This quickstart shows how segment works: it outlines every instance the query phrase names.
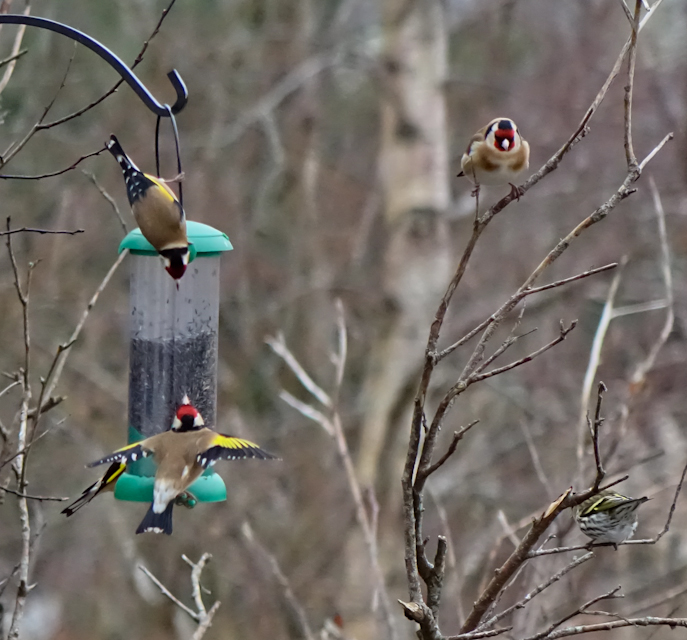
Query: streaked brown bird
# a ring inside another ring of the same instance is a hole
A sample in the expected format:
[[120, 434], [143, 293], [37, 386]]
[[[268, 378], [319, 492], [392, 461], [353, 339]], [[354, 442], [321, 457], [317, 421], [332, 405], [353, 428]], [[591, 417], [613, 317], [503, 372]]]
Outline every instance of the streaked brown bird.
[[601, 543], [612, 544], [616, 550], [618, 544], [631, 538], [636, 529], [638, 521], [636, 512], [640, 505], [649, 500], [649, 497], [630, 498], [611, 490], [605, 490], [584, 501], [573, 509], [574, 518], [583, 533], [591, 539], [593, 543]]

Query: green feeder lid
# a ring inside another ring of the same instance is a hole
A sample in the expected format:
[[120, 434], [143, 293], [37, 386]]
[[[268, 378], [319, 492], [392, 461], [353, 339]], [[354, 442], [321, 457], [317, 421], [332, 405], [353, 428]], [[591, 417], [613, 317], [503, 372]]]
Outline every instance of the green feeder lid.
[[[143, 502], [153, 502], [154, 476], [156, 467], [152, 459], [147, 457], [127, 465], [127, 471], [123, 473], [117, 481], [115, 487], [115, 499], [126, 501]], [[191, 494], [200, 502], [218, 502], [225, 501], [227, 496], [226, 487], [222, 478], [211, 469], [207, 469], [201, 477], [188, 487], [187, 492]], [[129, 444], [143, 439], [142, 434], [132, 427], [129, 427]], [[196, 506], [194, 501], [187, 499], [184, 506], [191, 507]]]
[[[195, 254], [210, 255], [215, 255], [234, 249], [226, 234], [206, 224], [187, 220], [187, 235], [191, 248], [192, 258]], [[137, 228], [129, 233], [121, 242], [119, 248], [119, 253], [128, 248], [133, 254], [142, 255], [158, 255], [153, 247]]]

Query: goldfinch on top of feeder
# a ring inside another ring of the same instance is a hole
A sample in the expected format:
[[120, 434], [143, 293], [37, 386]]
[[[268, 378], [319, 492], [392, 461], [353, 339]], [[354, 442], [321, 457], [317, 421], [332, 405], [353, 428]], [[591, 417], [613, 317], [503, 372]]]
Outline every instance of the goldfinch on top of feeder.
[[[155, 477], [153, 502], [136, 531], [140, 533], [150, 532], [172, 534], [172, 510], [176, 500], [183, 494], [185, 501], [192, 502], [196, 499], [185, 490], [208, 468], [212, 466], [219, 460], [225, 459], [229, 460], [250, 458], [265, 459], [276, 458], [248, 440], [218, 433], [206, 427], [201, 415], [186, 395], [176, 413], [171, 429], [120, 449], [109, 455], [88, 465], [90, 467], [110, 463], [109, 474], [115, 464], [124, 465], [146, 457], [152, 456], [157, 466]], [[95, 485], [91, 485], [70, 509], [72, 513], [77, 505]], [[96, 495], [92, 494], [84, 503]], [[105, 482], [106, 474], [100, 482]]]
[[123, 171], [128, 198], [135, 218], [142, 234], [162, 257], [167, 271], [176, 281], [183, 276], [189, 261], [189, 252], [186, 228], [186, 218], [183, 208], [173, 192], [161, 179], [140, 171], [123, 150], [116, 137], [112, 135], [106, 147], [119, 163]]
[[514, 121], [510, 118], [500, 117], [493, 120], [473, 135], [461, 160], [462, 171], [458, 176], [466, 176], [476, 187], [474, 193], [478, 193], [480, 185], [499, 185], [510, 184], [512, 197], [518, 199], [522, 194], [518, 187], [513, 184], [518, 175], [528, 168], [530, 148], [528, 143], [523, 139]]

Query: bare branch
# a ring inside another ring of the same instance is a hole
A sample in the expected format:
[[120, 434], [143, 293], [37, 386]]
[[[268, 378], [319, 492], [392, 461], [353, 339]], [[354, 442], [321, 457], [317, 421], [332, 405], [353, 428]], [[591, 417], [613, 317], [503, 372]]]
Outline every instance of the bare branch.
[[320, 411], [311, 406], [306, 403], [301, 401], [288, 392], [282, 389], [279, 393], [279, 397], [285, 402], [298, 411], [304, 416], [320, 424], [330, 436], [334, 437], [334, 430], [330, 418]]
[[422, 472], [418, 471], [418, 475], [415, 484], [415, 490], [418, 491], [423, 487], [424, 483], [429, 476], [440, 468], [454, 453], [458, 444], [469, 430], [474, 426], [479, 423], [479, 419], [474, 421], [453, 434], [453, 438], [445, 454], [436, 462]]
[[124, 235], [128, 234], [128, 228], [116, 202], [110, 195], [98, 182], [94, 174], [93, 174], [84, 170], [82, 172], [95, 186], [103, 197], [110, 205], [121, 225]]
[[84, 229], [79, 229], [71, 231], [67, 230], [52, 230], [42, 229], [23, 227], [24, 228], [12, 229], [0, 232], [0, 236], [6, 236], [21, 233], [37, 233], [43, 235], [47, 234], [62, 235], [74, 235], [84, 233]]
[[162, 593], [181, 609], [187, 613], [190, 617], [196, 621], [199, 621], [199, 614], [185, 605], [179, 600], [143, 565], [139, 565], [139, 569], [159, 588]]
[[435, 362], [437, 363], [458, 348], [467, 342], [480, 332], [484, 330], [494, 319], [491, 315], [462, 338], [437, 354], [434, 357]]
[[592, 551], [582, 556], [575, 559], [558, 572], [526, 594], [523, 598], [511, 606], [505, 609], [480, 625], [478, 629], [487, 628], [498, 622], [508, 615], [517, 610], [524, 608], [534, 598], [549, 587], [557, 582], [564, 576], [578, 566], [588, 561], [595, 555]]
[[531, 361], [540, 355], [563, 341], [567, 336], [577, 326], [577, 321], [573, 321], [567, 328], [561, 323], [559, 336], [539, 349], [518, 360], [488, 372], [471, 376], [470, 381], [471, 384], [487, 378], [495, 376], [510, 370]]
[[[21, 46], [26, 28], [26, 25], [20, 25], [15, 37], [10, 56], [2, 62], [9, 65], [7, 69], [6, 69], [0, 82], [0, 95], [2, 93], [8, 84], [14, 71], [18, 58], [21, 57], [22, 53], [20, 53]], [[30, 15], [30, 6], [27, 2], [23, 15]], [[2, 163], [0, 160], [0, 166]]]
[[48, 173], [31, 176], [0, 174], [0, 179], [13, 180], [38, 180], [58, 176], [66, 173], [74, 169], [83, 161], [92, 157], [97, 156], [107, 149], [104, 147], [97, 151], [82, 156], [68, 167], [57, 171]]
[[0, 68], [16, 60], [17, 60], [28, 52], [28, 49], [24, 49], [15, 54], [16, 55], [11, 55], [4, 59], [0, 60]]
[[242, 534], [251, 547], [261, 556], [268, 561], [275, 579], [281, 588], [284, 599], [300, 629], [303, 636], [306, 640], [314, 640], [315, 638], [309, 623], [303, 607], [297, 599], [288, 579], [284, 574], [277, 560], [264, 546], [255, 536], [251, 526], [248, 521], [244, 521], [241, 527]]
[[[569, 627], [552, 632], [543, 637], [538, 640], [556, 640], [560, 638], [587, 633], [599, 631], [608, 631], [614, 629], [630, 626], [640, 627], [653, 626], [666, 626], [672, 629], [678, 627], [687, 628], [687, 618], [664, 618], [647, 616], [643, 618], [632, 618], [625, 620], [608, 621], [609, 622]], [[532, 640], [532, 638], [527, 638], [524, 640]]]
[[641, 173], [645, 167], [655, 156], [663, 147], [667, 142], [673, 140], [675, 134], [671, 132], [666, 135], [642, 161], [638, 166], [639, 173]]
[[182, 554], [182, 559], [192, 568], [191, 577], [193, 598], [197, 608], [197, 612], [185, 605], [168, 590], [148, 569], [141, 565], [139, 567], [161, 591], [166, 596], [175, 604], [199, 624], [193, 635], [191, 640], [200, 640], [211, 625], [214, 616], [220, 605], [219, 601], [215, 602], [209, 611], [207, 611], [202, 600], [201, 592], [202, 588], [200, 583], [202, 571], [211, 557], [210, 553], [204, 553], [197, 563], [193, 563], [188, 557]]
[[590, 600], [569, 614], [565, 615], [557, 621], [551, 624], [546, 630], [525, 638], [524, 640], [542, 640], [545, 638], [550, 638], [553, 631], [563, 623], [578, 615], [585, 612], [585, 610], [593, 604], [603, 600], [615, 598], [617, 593], [622, 588], [619, 586], [614, 589], [602, 595], [596, 597]]
[[583, 383], [577, 431], [578, 435], [577, 449], [578, 481], [582, 481], [584, 474], [584, 453], [585, 449], [587, 412], [593, 383], [599, 364], [601, 351], [609, 325], [610, 325], [615, 298], [627, 260], [625, 256], [621, 261], [621, 267], [615, 275], [611, 283], [593, 341]]
[[630, 38], [627, 81], [625, 88], [624, 107], [624, 142], [628, 171], [633, 171], [637, 166], [637, 159], [634, 151], [632, 139], [632, 104], [634, 80], [636, 61], [637, 38], [639, 27], [639, 21], [642, 4], [642, 0], [636, 0], [634, 14], [632, 22], [632, 32]]
[[614, 262], [597, 268], [591, 269], [582, 273], [545, 285], [539, 287], [531, 288], [526, 291], [526, 295], [530, 295], [562, 286], [571, 282], [579, 280], [610, 270], [615, 269], [619, 264]]
[[11, 489], [7, 487], [0, 487], [0, 492], [7, 492], [22, 498], [39, 501], [57, 501], [59, 502], [69, 500], [69, 497], [61, 497], [39, 496], [33, 496]]
[[307, 390], [322, 404], [328, 408], [332, 408], [332, 401], [328, 394], [318, 385], [312, 379], [303, 368], [286, 346], [283, 334], [278, 333], [276, 337], [268, 336], [265, 340], [266, 344], [282, 359], [296, 376], [299, 381], [303, 386]]
[[40, 405], [42, 414], [44, 412], [43, 403], [50, 401], [50, 397], [55, 388], [58, 383], [67, 359], [69, 349], [77, 340], [91, 311], [97, 302], [100, 295], [103, 291], [119, 266], [128, 254], [130, 250], [126, 249], [119, 254], [117, 259], [110, 268], [100, 284], [89, 301], [80, 319], [70, 337], [65, 343], [59, 345], [49, 373], [45, 378], [45, 382], [41, 395], [42, 397]]
[[594, 489], [598, 489], [606, 474], [601, 459], [599, 447], [599, 432], [600, 428], [603, 423], [603, 419], [601, 416], [601, 408], [603, 400], [603, 395], [607, 390], [605, 384], [600, 381], [598, 385], [597, 402], [594, 421], [591, 427], [591, 433], [593, 445], [596, 468], [596, 476], [594, 484]]
[[[120, 79], [111, 89], [94, 101], [85, 107], [68, 115], [48, 123], [42, 123], [38, 126], [37, 130], [49, 129], [79, 117], [102, 102], [117, 91], [118, 88], [123, 84], [124, 80]], [[165, 18], [174, 4], [176, 0], [171, 0], [170, 4], [162, 11], [161, 16], [152, 33], [144, 43], [141, 50], [131, 66], [132, 71], [142, 61], [145, 53], [151, 41], [158, 33]]]

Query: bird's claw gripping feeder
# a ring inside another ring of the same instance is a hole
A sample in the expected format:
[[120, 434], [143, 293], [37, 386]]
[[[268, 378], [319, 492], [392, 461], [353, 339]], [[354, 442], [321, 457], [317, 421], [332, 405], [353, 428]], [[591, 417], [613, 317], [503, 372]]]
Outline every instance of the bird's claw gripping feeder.
[[[129, 443], [138, 441], [169, 429], [182, 398], [186, 393], [210, 427], [216, 425], [216, 395], [219, 301], [219, 260], [222, 253], [233, 249], [225, 234], [205, 224], [187, 221], [187, 232], [191, 253], [191, 261], [183, 277], [177, 283], [164, 269], [158, 254], [137, 228], [128, 234], [120, 244], [119, 251], [130, 250], [130, 312]], [[143, 459], [129, 465], [116, 484], [115, 497], [120, 500], [152, 502], [155, 468], [152, 459]], [[226, 488], [221, 478], [210, 469], [188, 488], [189, 499], [183, 504], [190, 507], [198, 502], [218, 502], [226, 499]]]

